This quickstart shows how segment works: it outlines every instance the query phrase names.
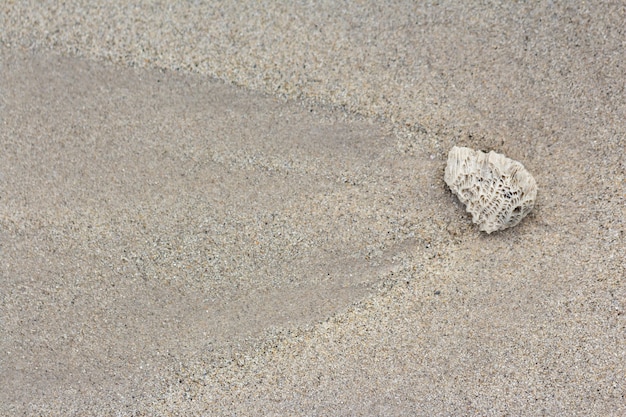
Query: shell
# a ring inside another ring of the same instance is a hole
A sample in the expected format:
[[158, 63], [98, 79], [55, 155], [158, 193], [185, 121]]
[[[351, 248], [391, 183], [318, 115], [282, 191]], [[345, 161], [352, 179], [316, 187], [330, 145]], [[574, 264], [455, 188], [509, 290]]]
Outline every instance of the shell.
[[455, 146], [450, 150], [444, 177], [446, 183], [452, 191], [466, 207], [467, 212], [471, 213], [473, 222], [479, 226], [479, 230], [489, 233], [515, 226], [533, 209], [537, 193], [537, 185], [535, 180], [522, 164], [494, 151], [486, 153], [468, 148]]

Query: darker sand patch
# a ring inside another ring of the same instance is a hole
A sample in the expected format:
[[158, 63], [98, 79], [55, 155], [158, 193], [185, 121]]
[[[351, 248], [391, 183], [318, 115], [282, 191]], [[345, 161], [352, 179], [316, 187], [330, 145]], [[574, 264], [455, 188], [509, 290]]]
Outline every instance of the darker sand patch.
[[[205, 353], [259, 336], [271, 326], [304, 324], [324, 317], [358, 299], [394, 266], [389, 254], [417, 239], [406, 219], [415, 216], [416, 206], [392, 197], [400, 192], [417, 195], [414, 188], [389, 190], [388, 175], [418, 176], [423, 194], [438, 162], [426, 159], [422, 167], [396, 160], [393, 164], [385, 157], [392, 144], [380, 127], [342, 115], [244, 92], [205, 78], [127, 69], [42, 54], [27, 55], [7, 54], [1, 81], [4, 91], [1, 172], [3, 277], [2, 318], [3, 381], [5, 402], [20, 409], [28, 404], [44, 404], [52, 398], [70, 408], [78, 399], [128, 405], [143, 396], [161, 372], [181, 356]], [[399, 235], [383, 235], [389, 227], [404, 228]]]

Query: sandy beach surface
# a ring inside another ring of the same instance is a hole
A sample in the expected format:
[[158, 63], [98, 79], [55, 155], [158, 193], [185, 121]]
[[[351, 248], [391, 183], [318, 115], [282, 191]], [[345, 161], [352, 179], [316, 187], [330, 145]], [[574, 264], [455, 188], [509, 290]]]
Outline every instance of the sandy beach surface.
[[[0, 11], [0, 416], [416, 415], [626, 416], [626, 33], [626, 6], [615, 2], [578, 3], [390, 2], [139, 2], [70, 0], [65, 2], [2, 2]], [[525, 164], [540, 188], [535, 210], [515, 228], [489, 235], [479, 232], [443, 180], [447, 151], [455, 145], [500, 152]]]

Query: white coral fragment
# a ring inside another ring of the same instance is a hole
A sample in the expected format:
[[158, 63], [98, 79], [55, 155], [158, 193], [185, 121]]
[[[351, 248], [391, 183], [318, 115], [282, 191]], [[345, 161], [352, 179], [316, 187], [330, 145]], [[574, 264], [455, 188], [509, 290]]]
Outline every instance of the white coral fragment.
[[536, 181], [521, 163], [510, 159], [493, 151], [486, 153], [468, 148], [455, 146], [450, 150], [444, 177], [446, 183], [452, 191], [466, 207], [467, 212], [471, 213], [473, 222], [478, 225], [480, 230], [490, 233], [517, 225], [532, 209], [536, 200], [537, 188]]

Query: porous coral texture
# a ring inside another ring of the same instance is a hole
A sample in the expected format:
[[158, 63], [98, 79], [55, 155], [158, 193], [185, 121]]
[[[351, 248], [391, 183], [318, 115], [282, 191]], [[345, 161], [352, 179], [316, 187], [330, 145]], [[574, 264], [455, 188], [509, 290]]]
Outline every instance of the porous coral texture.
[[522, 164], [494, 151], [486, 153], [468, 148], [454, 146], [449, 153], [444, 179], [451, 190], [466, 207], [467, 212], [471, 213], [473, 222], [478, 225], [480, 230], [490, 233], [517, 225], [532, 209], [536, 200], [537, 188], [536, 181]]

